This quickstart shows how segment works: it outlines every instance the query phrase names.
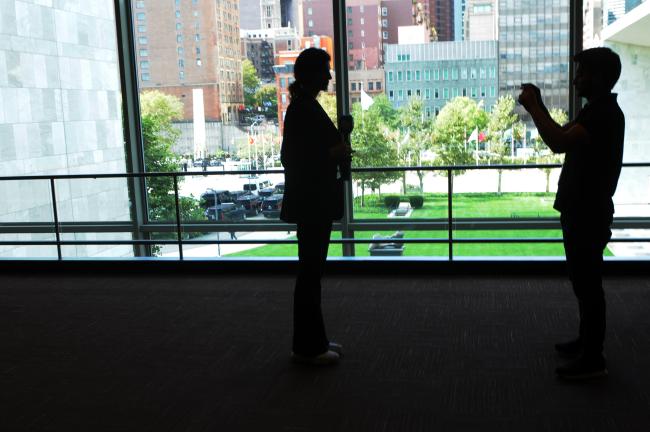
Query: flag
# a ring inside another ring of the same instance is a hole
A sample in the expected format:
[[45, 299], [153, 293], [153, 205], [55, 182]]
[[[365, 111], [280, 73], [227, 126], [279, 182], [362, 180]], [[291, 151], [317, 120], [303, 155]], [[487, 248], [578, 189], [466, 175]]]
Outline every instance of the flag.
[[468, 142], [474, 142], [479, 140], [478, 128], [475, 128], [471, 134], [468, 139]]
[[361, 96], [360, 100], [361, 106], [363, 111], [368, 110], [370, 106], [374, 103], [374, 101], [362, 88], [361, 91]]
[[486, 140], [486, 136], [484, 132], [479, 132], [478, 137], [479, 142], [484, 142]]

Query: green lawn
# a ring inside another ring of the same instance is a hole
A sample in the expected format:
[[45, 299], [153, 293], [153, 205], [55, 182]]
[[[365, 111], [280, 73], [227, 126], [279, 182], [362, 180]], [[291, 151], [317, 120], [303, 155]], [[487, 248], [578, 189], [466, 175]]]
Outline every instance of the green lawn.
[[[505, 193], [501, 195], [491, 194], [454, 194], [454, 218], [485, 217], [504, 217], [508, 218], [531, 217], [555, 217], [559, 215], [552, 207], [554, 194], [536, 193]], [[562, 243], [553, 243], [459, 244], [455, 243], [454, 248], [454, 256], [564, 256]], [[561, 230], [466, 230], [454, 232], [454, 238], [561, 238]], [[423, 208], [414, 210], [410, 219], [447, 218], [447, 196], [443, 194], [426, 194]], [[366, 196], [365, 206], [361, 207], [358, 197], [353, 210], [355, 219], [386, 219], [389, 211], [383, 205], [383, 199], [372, 195]], [[268, 245], [229, 255], [231, 257], [278, 257], [297, 256], [297, 245]], [[405, 244], [404, 256], [423, 257], [448, 257], [448, 244]], [[406, 231], [405, 238], [448, 238], [447, 230], [433, 231]], [[370, 239], [375, 234], [390, 235], [395, 231], [373, 232], [358, 232], [354, 236], [359, 239]], [[355, 256], [369, 256], [368, 243], [355, 245]], [[341, 244], [331, 244], [328, 256], [342, 256]], [[341, 232], [333, 232], [331, 239], [341, 239]], [[606, 250], [606, 255], [611, 257], [610, 251]]]

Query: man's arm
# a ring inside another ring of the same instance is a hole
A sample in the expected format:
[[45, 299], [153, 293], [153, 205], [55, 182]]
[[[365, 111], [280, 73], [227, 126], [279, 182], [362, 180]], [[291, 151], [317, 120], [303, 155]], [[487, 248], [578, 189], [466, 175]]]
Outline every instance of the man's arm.
[[530, 84], [524, 84], [522, 87], [522, 92], [519, 97], [519, 101], [530, 114], [540, 135], [547, 146], [555, 153], [565, 153], [569, 147], [577, 145], [589, 145], [589, 135], [583, 126], [577, 123], [572, 122], [563, 127], [556, 123], [552, 118], [538, 95], [539, 91], [536, 87]]

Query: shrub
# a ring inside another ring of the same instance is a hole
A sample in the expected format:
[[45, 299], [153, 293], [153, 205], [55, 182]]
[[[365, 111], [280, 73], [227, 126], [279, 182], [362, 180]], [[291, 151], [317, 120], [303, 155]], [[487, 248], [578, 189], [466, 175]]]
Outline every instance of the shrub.
[[384, 197], [384, 203], [386, 207], [390, 209], [394, 209], [398, 207], [400, 202], [400, 196], [396, 195], [388, 195]]
[[419, 209], [423, 207], [424, 201], [424, 197], [421, 195], [413, 195], [415, 196], [410, 196], [408, 197], [411, 207], [415, 209]]

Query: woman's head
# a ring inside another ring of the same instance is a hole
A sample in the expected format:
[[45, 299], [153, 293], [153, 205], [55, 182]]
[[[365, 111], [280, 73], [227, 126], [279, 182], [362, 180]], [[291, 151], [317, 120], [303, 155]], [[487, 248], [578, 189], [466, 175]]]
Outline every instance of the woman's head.
[[307, 48], [301, 52], [296, 61], [294, 67], [294, 73], [295, 81], [291, 84], [289, 88], [292, 98], [298, 97], [301, 93], [316, 95], [319, 91], [326, 90], [331, 76], [329, 67], [330, 61], [330, 56], [326, 51], [316, 48]]

